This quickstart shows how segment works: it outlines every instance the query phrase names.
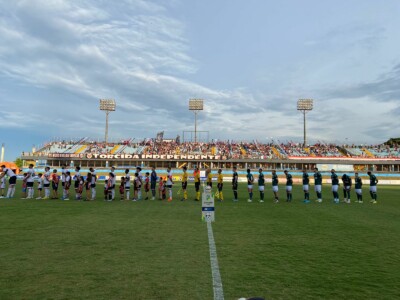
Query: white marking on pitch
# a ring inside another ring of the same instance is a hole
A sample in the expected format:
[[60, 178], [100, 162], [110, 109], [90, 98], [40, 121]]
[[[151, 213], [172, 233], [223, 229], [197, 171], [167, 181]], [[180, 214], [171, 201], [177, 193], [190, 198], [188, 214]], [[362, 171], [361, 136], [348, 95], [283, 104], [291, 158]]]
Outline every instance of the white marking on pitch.
[[213, 234], [212, 226], [211, 222], [207, 222], [208, 236], [209, 243], [210, 257], [211, 267], [213, 282], [214, 300], [224, 300], [222, 281], [221, 279], [216, 250], [216, 247]]

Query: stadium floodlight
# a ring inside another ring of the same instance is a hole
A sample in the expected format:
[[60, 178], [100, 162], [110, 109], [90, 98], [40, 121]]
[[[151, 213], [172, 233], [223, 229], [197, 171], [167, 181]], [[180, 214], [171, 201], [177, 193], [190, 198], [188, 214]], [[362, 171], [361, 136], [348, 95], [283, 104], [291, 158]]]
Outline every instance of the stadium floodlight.
[[108, 134], [108, 117], [109, 113], [116, 110], [116, 104], [115, 100], [111, 99], [100, 99], [100, 110], [106, 112], [106, 118], [105, 137], [105, 146], [107, 146]]
[[195, 142], [197, 142], [197, 116], [198, 112], [203, 110], [203, 106], [204, 100], [202, 99], [190, 99], [189, 102], [189, 110], [193, 111], [195, 115]]
[[297, 103], [297, 110], [302, 112], [303, 113], [304, 131], [304, 140], [303, 147], [306, 147], [307, 143], [306, 138], [306, 113], [312, 110], [313, 108], [313, 99], [299, 99]]

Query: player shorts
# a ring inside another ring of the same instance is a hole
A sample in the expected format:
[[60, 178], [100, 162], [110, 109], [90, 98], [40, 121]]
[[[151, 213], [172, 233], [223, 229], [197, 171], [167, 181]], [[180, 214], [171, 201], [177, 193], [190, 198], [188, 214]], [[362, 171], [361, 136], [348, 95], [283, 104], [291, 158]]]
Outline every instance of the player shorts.
[[237, 183], [233, 183], [232, 185], [232, 189], [235, 191], [237, 191], [238, 187], [238, 184]]
[[187, 189], [187, 182], [182, 182], [182, 189], [185, 190]]
[[49, 188], [50, 187], [50, 183], [46, 184], [44, 184], [44, 188]]
[[362, 194], [362, 189], [355, 189], [355, 192], [360, 195]]
[[200, 188], [200, 182], [195, 182], [195, 188], [196, 192], [198, 192]]
[[218, 191], [221, 192], [223, 188], [223, 183], [218, 183], [217, 186]]
[[248, 185], [248, 189], [253, 189], [253, 185]]
[[172, 185], [167, 185], [165, 186], [169, 189], [172, 189]]
[[16, 184], [16, 181], [17, 177], [15, 176], [11, 176], [9, 179], [9, 184]]
[[292, 192], [292, 186], [286, 186], [286, 191], [288, 192]]
[[350, 191], [351, 190], [351, 186], [346, 186], [344, 187], [346, 191]]
[[125, 186], [125, 190], [128, 191], [130, 190], [130, 184], [129, 186]]
[[265, 188], [265, 186], [259, 186], [258, 188], [260, 192], [264, 192]]
[[314, 188], [315, 192], [321, 193], [322, 189], [322, 186], [320, 185], [315, 185]]
[[95, 188], [96, 186], [96, 184], [95, 183], [91, 183], [91, 188]]
[[145, 192], [149, 192], [150, 188], [149, 190], [149, 184], [145, 184], [144, 188]]
[[62, 182], [62, 187], [64, 187], [65, 186], [65, 182]]
[[52, 189], [56, 191], [58, 190], [58, 183], [52, 182]]
[[370, 186], [370, 192], [376, 193], [377, 191], [377, 186]]
[[332, 192], [337, 192], [338, 191], [338, 187], [340, 186], [337, 185], [332, 185]]
[[28, 182], [26, 183], [28, 188], [31, 187], [33, 187], [34, 183], [35, 182]]
[[309, 190], [309, 185], [308, 184], [304, 184], [303, 187], [303, 191], [304, 191], [308, 192]]
[[91, 188], [91, 184], [89, 183], [85, 183], [85, 188], [86, 190], [90, 190]]
[[79, 181], [75, 181], [74, 184], [74, 188], [77, 189], [79, 188]]
[[278, 186], [272, 186], [272, 191], [274, 192], [278, 192], [279, 188], [278, 190]]
[[42, 187], [38, 187], [38, 191], [42, 191]]

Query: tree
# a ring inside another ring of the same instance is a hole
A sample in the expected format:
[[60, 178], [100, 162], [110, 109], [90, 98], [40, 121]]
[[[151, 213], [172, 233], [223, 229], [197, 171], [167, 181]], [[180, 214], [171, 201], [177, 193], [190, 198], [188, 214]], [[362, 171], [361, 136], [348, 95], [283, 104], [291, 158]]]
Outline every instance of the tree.
[[23, 160], [21, 158], [17, 158], [14, 162], [17, 166], [17, 167], [22, 168], [23, 164]]

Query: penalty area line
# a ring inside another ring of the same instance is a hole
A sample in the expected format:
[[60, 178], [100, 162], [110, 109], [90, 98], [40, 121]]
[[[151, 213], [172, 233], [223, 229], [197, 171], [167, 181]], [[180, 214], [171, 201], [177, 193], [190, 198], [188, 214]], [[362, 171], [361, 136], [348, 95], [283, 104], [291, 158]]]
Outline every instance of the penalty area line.
[[207, 221], [208, 238], [209, 242], [210, 259], [212, 275], [213, 283], [214, 300], [224, 300], [223, 289], [218, 262], [217, 256], [216, 249], [212, 227], [211, 221]]

